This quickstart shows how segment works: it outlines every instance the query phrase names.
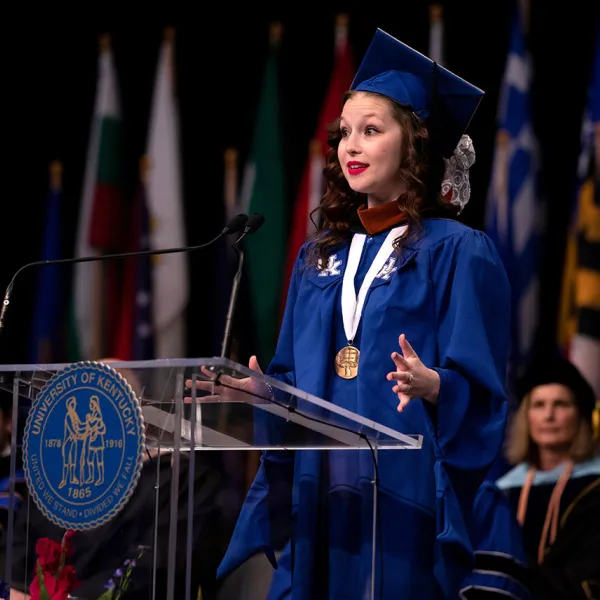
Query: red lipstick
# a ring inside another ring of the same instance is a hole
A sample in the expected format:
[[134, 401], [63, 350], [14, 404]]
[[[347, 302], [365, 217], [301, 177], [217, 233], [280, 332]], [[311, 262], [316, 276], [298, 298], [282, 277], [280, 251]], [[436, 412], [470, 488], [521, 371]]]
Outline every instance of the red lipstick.
[[357, 175], [364, 172], [368, 168], [368, 164], [356, 161], [349, 161], [347, 164], [349, 174], [353, 175]]

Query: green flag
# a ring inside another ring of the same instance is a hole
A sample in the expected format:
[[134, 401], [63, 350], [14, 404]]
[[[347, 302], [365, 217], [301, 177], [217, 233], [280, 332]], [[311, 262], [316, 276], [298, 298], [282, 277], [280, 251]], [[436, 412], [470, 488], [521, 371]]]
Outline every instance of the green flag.
[[[97, 256], [122, 250], [123, 197], [122, 144], [122, 116], [113, 54], [109, 39], [103, 35], [100, 40], [100, 48], [95, 105], [93, 114], [76, 242], [76, 257]], [[113, 342], [120, 303], [120, 290], [117, 261], [80, 263], [75, 266], [73, 277], [73, 292], [69, 317], [68, 350], [70, 360], [95, 360], [113, 354]]]
[[246, 248], [247, 268], [254, 321], [257, 332], [258, 346], [256, 354], [263, 369], [272, 358], [278, 333], [281, 284], [285, 262], [286, 234], [286, 206], [282, 132], [280, 123], [278, 64], [280, 36], [279, 25], [273, 25], [271, 32], [271, 42], [263, 79], [251, 151], [245, 170], [241, 209], [250, 214], [257, 212], [265, 215], [265, 221], [260, 230], [246, 238]]

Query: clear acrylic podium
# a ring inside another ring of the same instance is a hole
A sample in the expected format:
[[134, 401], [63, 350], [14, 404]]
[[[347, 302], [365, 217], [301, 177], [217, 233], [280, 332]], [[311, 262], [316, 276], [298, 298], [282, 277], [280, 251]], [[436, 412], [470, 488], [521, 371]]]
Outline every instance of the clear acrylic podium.
[[[130, 387], [141, 408], [144, 429], [140, 455], [141, 471], [151, 469], [156, 494], [134, 499], [138, 488], [114, 517], [126, 523], [135, 522], [135, 515], [124, 516], [142, 501], [153, 505], [153, 518], [145, 547], [145, 557], [151, 574], [143, 584], [142, 597], [152, 600], [193, 600], [213, 597], [203, 589], [199, 597], [196, 575], [203, 567], [198, 561], [207, 560], [206, 544], [214, 544], [214, 560], [217, 565], [227, 544], [237, 514], [258, 465], [257, 458], [261, 451], [340, 451], [357, 450], [371, 454], [375, 474], [378, 451], [419, 450], [422, 444], [421, 436], [394, 430], [224, 358], [209, 358], [99, 363], [114, 369]], [[26, 421], [39, 396], [50, 402], [44, 392], [52, 378], [74, 366], [67, 364], [42, 364], [38, 365], [0, 365], [0, 392], [12, 395], [13, 429], [11, 444], [11, 483], [18, 475]], [[32, 580], [37, 538], [36, 522], [42, 518], [30, 492], [21, 502], [12, 482], [8, 499], [8, 524], [4, 534], [7, 551], [4, 578], [16, 590], [27, 591]], [[209, 503], [217, 510], [229, 505], [229, 520], [221, 518], [220, 545], [193, 535], [197, 500], [204, 492], [194, 474], [207, 461], [221, 476], [219, 488]], [[377, 487], [373, 484], [372, 526], [373, 532], [372, 575], [377, 565]], [[99, 545], [110, 543], [101, 532], [103, 528], [112, 527], [110, 521], [83, 533], [89, 537], [97, 534]], [[169, 461], [168, 489], [161, 488], [161, 461]], [[365, 596], [374, 599], [375, 578], [370, 576]], [[226, 600], [235, 597], [235, 592], [219, 591], [215, 598]], [[100, 593], [92, 595], [74, 593], [74, 597], [95, 600]], [[169, 497], [167, 503], [159, 499], [160, 490]], [[60, 393], [52, 393], [52, 401], [60, 402]], [[125, 525], [118, 535], [127, 536], [129, 531]], [[112, 401], [101, 394], [99, 404]], [[77, 407], [81, 421], [86, 420], [82, 409]], [[182, 534], [181, 520], [186, 524]]]

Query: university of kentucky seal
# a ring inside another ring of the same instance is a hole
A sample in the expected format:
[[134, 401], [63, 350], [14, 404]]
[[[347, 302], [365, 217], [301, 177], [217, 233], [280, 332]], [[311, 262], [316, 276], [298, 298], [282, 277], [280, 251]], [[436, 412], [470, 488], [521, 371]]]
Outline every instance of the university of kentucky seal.
[[46, 518], [65, 529], [86, 530], [100, 526], [116, 516], [130, 498], [137, 484], [142, 464], [144, 441], [144, 424], [139, 402], [126, 380], [114, 369], [104, 364], [86, 361], [74, 364], [55, 374], [45, 385], [35, 399], [27, 419], [23, 444], [24, 467], [27, 484], [34, 501]]

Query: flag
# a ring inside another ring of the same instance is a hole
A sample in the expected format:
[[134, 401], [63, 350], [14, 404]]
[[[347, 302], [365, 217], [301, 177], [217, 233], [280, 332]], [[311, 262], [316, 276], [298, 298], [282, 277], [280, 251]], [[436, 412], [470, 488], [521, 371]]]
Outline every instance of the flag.
[[[185, 246], [186, 242], [181, 177], [179, 127], [179, 121], [174, 76], [174, 34], [172, 29], [167, 29], [160, 51], [152, 105], [147, 154], [150, 162], [146, 192], [150, 219], [150, 247], [154, 250], [170, 247]], [[152, 325], [154, 334], [156, 358], [185, 357], [187, 353], [185, 330], [186, 310], [189, 298], [188, 261], [186, 252], [154, 256], [152, 272], [153, 316]]]
[[558, 330], [558, 344], [564, 355], [576, 365], [595, 391], [596, 397], [600, 399], [600, 115], [600, 32], [597, 40], [587, 104], [582, 124], [581, 147], [577, 173], [577, 182], [567, 243]]
[[524, 11], [519, 3], [512, 22], [510, 45], [503, 79], [498, 117], [498, 129], [491, 184], [486, 205], [486, 231], [496, 245], [510, 280], [512, 291], [511, 307], [512, 321], [509, 376], [513, 383], [526, 367], [533, 351], [538, 326], [539, 276], [539, 255], [544, 215], [539, 196], [539, 147], [533, 131], [531, 101], [532, 62], [526, 43]]
[[[64, 316], [62, 308], [64, 302], [63, 293], [63, 267], [59, 265], [45, 265], [37, 268], [37, 278], [32, 326], [30, 354], [30, 364], [58, 362], [64, 360], [62, 332], [64, 324], [62, 320]], [[61, 187], [62, 165], [54, 160], [50, 167], [50, 176], [51, 180], [46, 205], [46, 213], [41, 255], [39, 260], [54, 260], [62, 258], [61, 243]]]
[[[152, 327], [152, 257], [143, 255], [125, 259], [122, 301], [115, 355], [119, 360], [149, 360], [154, 358], [154, 339]], [[128, 235], [129, 242], [126, 252], [149, 251], [150, 221], [145, 189], [147, 173], [147, 160], [142, 159], [141, 176], [132, 207]]]
[[[103, 36], [101, 40], [96, 97], [88, 150], [83, 193], [76, 239], [75, 256], [97, 256], [121, 250], [123, 194], [122, 121], [113, 56], [108, 38]], [[75, 264], [73, 294], [69, 333], [69, 350], [70, 360], [93, 360], [113, 353], [113, 337], [118, 311], [119, 295], [118, 266], [117, 261]]]
[[286, 265], [281, 298], [280, 314], [283, 314], [287, 297], [287, 290], [296, 258], [300, 249], [315, 228], [311, 214], [318, 206], [325, 190], [325, 180], [323, 175], [326, 153], [328, 149], [327, 136], [327, 127], [340, 117], [341, 103], [344, 94], [350, 87], [354, 74], [353, 58], [348, 41], [348, 18], [344, 15], [339, 15], [336, 21], [334, 66], [313, 138], [311, 142], [296, 201], [291, 226]]
[[279, 322], [278, 317], [281, 282], [285, 265], [286, 211], [282, 133], [280, 119], [278, 62], [281, 37], [281, 26], [275, 23], [271, 28], [269, 52], [262, 81], [261, 94], [254, 125], [254, 133], [250, 155], [245, 166], [242, 187], [241, 211], [250, 214], [257, 212], [265, 216], [265, 223], [258, 232], [248, 237], [245, 245], [247, 264], [248, 285], [258, 344], [256, 353], [260, 363], [270, 362], [274, 352]]

